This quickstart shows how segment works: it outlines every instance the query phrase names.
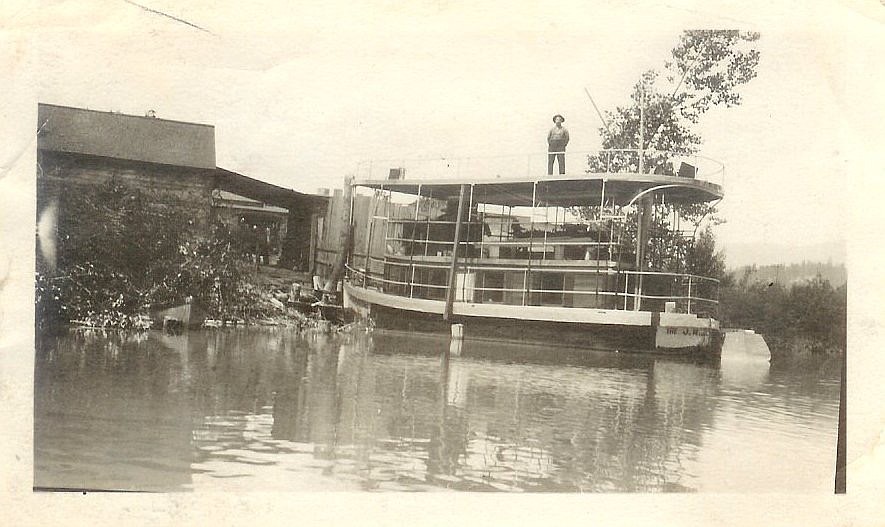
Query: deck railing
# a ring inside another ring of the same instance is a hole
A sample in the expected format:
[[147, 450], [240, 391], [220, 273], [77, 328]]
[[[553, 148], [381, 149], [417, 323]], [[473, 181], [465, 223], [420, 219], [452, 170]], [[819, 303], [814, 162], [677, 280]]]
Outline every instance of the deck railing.
[[[398, 177], [409, 179], [441, 179], [464, 178], [489, 179], [497, 177], [508, 178], [530, 178], [541, 177], [548, 173], [548, 161], [550, 152], [535, 152], [537, 153], [489, 156], [414, 158], [396, 158], [358, 162], [355, 175], [358, 180], [370, 180], [389, 179], [392, 169]], [[647, 174], [680, 175], [724, 186], [725, 170], [721, 162], [701, 155], [646, 149], [640, 153], [640, 149], [603, 149], [588, 151], [564, 151], [566, 176], [592, 174]], [[558, 162], [554, 168], [554, 175], [560, 175]]]
[[[706, 316], [717, 316], [719, 280], [692, 274], [646, 271], [620, 271], [614, 268], [556, 268], [552, 267], [534, 268], [528, 266], [463, 263], [457, 266], [458, 279], [455, 295], [455, 302], [597, 308], [661, 312], [668, 311]], [[370, 257], [365, 268], [348, 267], [350, 280], [357, 285], [402, 297], [441, 300], [445, 299], [448, 263], [413, 262], [398, 262]], [[564, 283], [577, 281], [579, 276], [590, 279], [583, 284], [594, 283], [594, 289], [567, 289]], [[484, 283], [490, 272], [499, 274], [499, 286], [490, 286]], [[545, 282], [545, 275], [553, 279]]]

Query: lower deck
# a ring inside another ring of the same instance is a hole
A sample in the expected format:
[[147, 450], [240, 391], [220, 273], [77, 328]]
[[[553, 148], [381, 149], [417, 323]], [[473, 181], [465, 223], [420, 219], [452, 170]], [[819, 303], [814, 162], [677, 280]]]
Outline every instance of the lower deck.
[[[495, 259], [468, 258], [458, 262], [454, 269], [453, 292], [454, 302], [506, 307], [511, 306], [529, 307], [542, 306], [547, 308], [620, 310], [626, 313], [636, 311], [678, 313], [716, 318], [718, 303], [718, 281], [709, 278], [688, 274], [625, 269], [616, 262], [603, 260], [569, 262], [547, 261], [530, 262]], [[451, 269], [450, 258], [364, 258], [365, 265], [360, 268], [348, 268], [352, 283], [404, 299], [419, 301], [425, 300], [444, 301], [448, 292]], [[563, 316], [569, 316], [567, 311], [562, 311]]]
[[466, 302], [454, 302], [451, 320], [444, 320], [445, 301], [404, 298], [349, 283], [344, 288], [345, 306], [372, 320], [378, 327], [411, 331], [448, 333], [452, 323], [462, 324], [464, 338], [537, 343], [554, 346], [558, 345], [597, 350], [640, 352], [695, 353], [718, 356], [720, 339], [719, 322], [712, 318], [704, 318], [689, 314], [564, 307], [491, 305]]

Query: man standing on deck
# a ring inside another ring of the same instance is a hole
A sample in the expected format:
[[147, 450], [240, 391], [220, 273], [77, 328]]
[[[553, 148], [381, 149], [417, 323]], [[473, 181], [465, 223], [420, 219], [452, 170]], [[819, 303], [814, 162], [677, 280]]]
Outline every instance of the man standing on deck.
[[548, 134], [548, 175], [553, 175], [554, 160], [558, 160], [559, 168], [559, 174], [565, 174], [565, 148], [569, 141], [569, 134], [567, 129], [561, 125], [565, 118], [561, 115], [557, 114], [552, 118], [555, 125]]

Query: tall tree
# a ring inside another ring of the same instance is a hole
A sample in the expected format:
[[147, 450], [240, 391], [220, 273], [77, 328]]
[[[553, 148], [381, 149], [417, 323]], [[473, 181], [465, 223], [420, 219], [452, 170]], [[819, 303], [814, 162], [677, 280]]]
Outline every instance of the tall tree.
[[[633, 87], [629, 104], [605, 112], [605, 125], [599, 129], [605, 152], [587, 158], [590, 172], [638, 172], [674, 175], [673, 161], [674, 156], [696, 154], [703, 141], [696, 128], [702, 116], [714, 106], [732, 107], [740, 104], [742, 100], [738, 89], [755, 77], [760, 55], [755, 46], [760, 33], [731, 30], [689, 30], [684, 32], [661, 71], [651, 70], [644, 72]], [[692, 227], [688, 244], [692, 245], [705, 218], [710, 217], [712, 224], [721, 221], [716, 215], [715, 205], [707, 204], [680, 205], [665, 204], [660, 216], [662, 229], [675, 228], [668, 221], [675, 213]], [[672, 259], [683, 261], [688, 253], [683, 243], [672, 245], [677, 254]], [[585, 216], [593, 215], [593, 211], [584, 211]], [[639, 148], [644, 152], [640, 161]]]
[[[644, 171], [671, 170], [662, 163], [669, 158], [666, 153], [689, 154], [696, 153], [703, 140], [695, 129], [702, 115], [715, 105], [729, 107], [739, 105], [742, 99], [737, 89], [755, 77], [760, 55], [754, 44], [759, 38], [758, 33], [729, 30], [690, 30], [683, 33], [677, 46], [671, 51], [672, 59], [665, 62], [663, 73], [656, 70], [645, 71], [634, 86], [630, 97], [631, 103], [605, 112], [606, 126], [599, 128], [603, 149], [639, 149], [640, 136], [644, 138], [643, 148], [648, 151], [643, 161]], [[613, 156], [611, 161], [602, 156], [590, 159], [591, 169], [602, 169], [610, 161], [613, 171], [625, 169], [631, 164], [634, 171], [638, 169], [638, 154], [634, 153]]]

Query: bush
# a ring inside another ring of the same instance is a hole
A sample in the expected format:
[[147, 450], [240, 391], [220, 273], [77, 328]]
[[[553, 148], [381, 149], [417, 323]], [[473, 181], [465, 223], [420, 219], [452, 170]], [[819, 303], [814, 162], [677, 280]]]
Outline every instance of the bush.
[[723, 326], [753, 329], [764, 336], [772, 347], [787, 350], [805, 350], [812, 353], [827, 352], [844, 352], [846, 347], [847, 289], [845, 285], [834, 289], [830, 283], [819, 276], [811, 280], [794, 283], [788, 288], [779, 283], [749, 282], [749, 273], [732, 285], [723, 288], [721, 293], [722, 319]]
[[215, 225], [210, 233], [200, 232], [194, 228], [195, 222], [170, 196], [154, 195], [112, 181], [96, 187], [81, 186], [60, 191], [57, 265], [53, 271], [38, 261], [35, 295], [38, 331], [48, 331], [59, 324], [76, 321], [91, 325], [105, 327], [137, 328], [146, 326], [144, 316], [152, 307], [181, 303], [190, 296], [207, 310], [213, 318], [254, 317], [258, 289], [248, 281], [247, 263], [239, 259], [240, 251], [227, 228], [222, 225]]

